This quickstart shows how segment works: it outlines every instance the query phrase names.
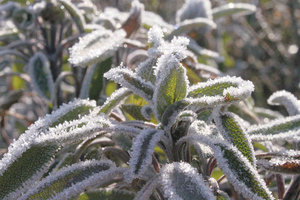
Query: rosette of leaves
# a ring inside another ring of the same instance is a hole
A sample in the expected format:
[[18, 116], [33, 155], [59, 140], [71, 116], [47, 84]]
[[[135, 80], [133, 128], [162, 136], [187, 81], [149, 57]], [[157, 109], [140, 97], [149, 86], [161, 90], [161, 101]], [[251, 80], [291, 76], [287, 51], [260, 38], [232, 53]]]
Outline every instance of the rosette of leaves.
[[[187, 56], [186, 51], [189, 40], [184, 37], [175, 37], [171, 41], [165, 40], [163, 31], [155, 26], [148, 32], [148, 43], [152, 46], [148, 50], [148, 59], [138, 65], [135, 71], [121, 65], [106, 72], [104, 77], [119, 84], [121, 88], [116, 90], [100, 107], [96, 106], [96, 101], [86, 100], [76, 100], [67, 104], [36, 122], [10, 146], [0, 163], [0, 188], [0, 198], [5, 199], [97, 199], [105, 198], [120, 199], [230, 199], [233, 193], [238, 193], [248, 199], [272, 199], [276, 196], [286, 199], [297, 199], [299, 183], [299, 152], [285, 149], [277, 152], [270, 148], [270, 142], [282, 141], [287, 142], [293, 138], [299, 139], [299, 102], [293, 95], [286, 92], [276, 93], [269, 100], [269, 104], [283, 104], [288, 99], [288, 111], [291, 116], [273, 120], [266, 124], [251, 124], [234, 113], [229, 111], [228, 107], [246, 101], [254, 90], [252, 82], [236, 77], [225, 76], [190, 85], [184, 60]], [[276, 174], [277, 191], [272, 193], [265, 171]], [[286, 192], [284, 192], [284, 174], [295, 175]], [[259, 141], [269, 152], [257, 154], [255, 146]], [[223, 175], [219, 180], [214, 176], [213, 171], [218, 166]], [[227, 190], [221, 182], [225, 178], [233, 189]]]

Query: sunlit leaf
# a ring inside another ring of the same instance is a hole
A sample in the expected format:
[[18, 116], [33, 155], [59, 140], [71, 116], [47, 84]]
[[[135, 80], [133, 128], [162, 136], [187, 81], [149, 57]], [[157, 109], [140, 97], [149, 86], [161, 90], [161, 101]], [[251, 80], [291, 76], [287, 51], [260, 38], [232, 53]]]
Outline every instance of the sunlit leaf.
[[70, 55], [69, 62], [75, 65], [84, 66], [92, 64], [106, 60], [108, 58], [113, 56], [119, 47], [123, 42], [124, 36], [125, 38], [126, 33], [122, 28], [114, 32], [102, 28], [93, 32], [88, 34], [81, 38], [79, 42], [74, 45], [70, 48]]
[[174, 162], [163, 166], [161, 170], [161, 177], [160, 181], [163, 187], [164, 196], [169, 199], [182, 199], [186, 200], [203, 199], [211, 200], [216, 199], [208, 185], [207, 186], [202, 176], [203, 175], [198, 174], [197, 170], [187, 163], [181, 162], [182, 163]]
[[52, 75], [50, 68], [50, 63], [48, 59], [43, 53], [39, 52], [30, 58], [28, 65], [28, 72], [29, 74], [31, 79], [32, 87], [37, 91], [40, 96], [48, 100], [49, 101], [51, 101], [55, 91], [54, 90], [54, 83]]
[[282, 118], [270, 121], [266, 124], [260, 125], [254, 125], [249, 127], [247, 131], [250, 136], [251, 140], [255, 141], [274, 140], [285, 140], [290, 139], [295, 141], [299, 141], [300, 121], [300, 114], [295, 116]]
[[141, 112], [142, 106], [137, 105], [133, 104], [123, 104], [122, 106], [122, 110], [123, 110], [135, 119], [137, 120], [141, 120], [146, 121], [148, 120], [143, 116]]
[[101, 107], [99, 113], [104, 112], [102, 113], [110, 114], [110, 112], [124, 101], [126, 97], [133, 93], [129, 90], [125, 88], [122, 88], [117, 90], [113, 93], [111, 95]]
[[168, 106], [169, 106], [175, 102], [182, 100], [186, 96], [187, 90], [188, 82], [186, 74], [186, 69], [180, 64], [173, 64], [175, 65], [169, 67], [165, 73], [160, 79], [156, 85], [153, 98], [155, 111], [155, 115], [157, 119], [157, 120], [161, 120], [164, 113]]
[[248, 135], [247, 134], [237, 116], [232, 113], [223, 113], [225, 114], [215, 115], [214, 119], [216, 123], [217, 126], [224, 137], [226, 139], [230, 142], [235, 146], [236, 146], [239, 151], [241, 151], [244, 156], [249, 160], [251, 164], [255, 167], [255, 161], [254, 150], [251, 142]]
[[104, 78], [105, 77], [118, 83], [132, 91], [133, 93], [138, 95], [142, 97], [147, 101], [151, 101], [153, 94], [154, 89], [153, 85], [149, 82], [147, 82], [135, 74], [130, 70], [126, 68], [118, 67], [119, 68], [114, 68], [104, 74]]
[[192, 86], [188, 89], [188, 93], [187, 97], [192, 98], [191, 101], [196, 103], [197, 101], [201, 104], [204, 104], [212, 106], [213, 105], [219, 104], [219, 105], [231, 103], [244, 99], [250, 96], [250, 95], [254, 90], [254, 86], [252, 82], [243, 80], [239, 77], [232, 77], [227, 76], [209, 81], [205, 82], [201, 82]]
[[214, 8], [212, 11], [213, 16], [214, 20], [224, 16], [232, 15], [234, 14], [245, 15], [254, 13], [256, 10], [256, 6], [251, 4], [243, 3], [231, 3], [218, 7]]

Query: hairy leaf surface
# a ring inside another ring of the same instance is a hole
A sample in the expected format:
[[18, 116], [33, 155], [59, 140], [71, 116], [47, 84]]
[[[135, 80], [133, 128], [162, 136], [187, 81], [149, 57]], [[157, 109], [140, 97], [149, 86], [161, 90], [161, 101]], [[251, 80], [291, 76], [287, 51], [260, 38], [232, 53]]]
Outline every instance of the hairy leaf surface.
[[153, 94], [154, 88], [152, 84], [153, 83], [147, 82], [135, 74], [130, 70], [125, 68], [119, 67], [118, 68], [114, 68], [104, 74], [104, 78], [105, 77], [117, 83], [118, 83], [132, 91], [133, 93], [138, 95], [142, 97], [147, 101], [151, 101]]
[[300, 115], [296, 115], [296, 116], [289, 117], [273, 120], [266, 124], [260, 125], [254, 125], [252, 126], [247, 130], [249, 135], [251, 139], [255, 141], [274, 140], [282, 140], [291, 139], [299, 141], [300, 129]]
[[204, 199], [211, 200], [216, 199], [208, 185], [207, 186], [202, 176], [198, 174], [197, 170], [187, 163], [182, 163], [175, 162], [173, 163], [164, 165], [164, 166], [161, 170], [161, 177], [160, 181], [163, 187], [164, 196], [169, 199], [180, 199], [185, 200]]
[[126, 97], [128, 97], [131, 93], [132, 95], [132, 91], [129, 90], [125, 88], [122, 88], [117, 90], [113, 93], [111, 95], [105, 102], [101, 107], [99, 113], [104, 112], [102, 113], [109, 114], [110, 114], [110, 112], [124, 101]]
[[122, 29], [120, 29], [114, 32], [102, 28], [84, 36], [80, 41], [70, 48], [70, 55], [69, 62], [75, 65], [84, 66], [103, 61], [112, 56], [113, 56], [116, 51], [123, 42], [123, 40], [126, 36], [126, 32]]
[[182, 100], [186, 95], [188, 83], [186, 73], [186, 69], [180, 64], [174, 64], [174, 65], [168, 68], [163, 77], [160, 78], [160, 80], [156, 86], [153, 97], [154, 103], [155, 113], [157, 120], [161, 120], [166, 108], [175, 102]]
[[[8, 152], [5, 154], [0, 162], [0, 182], [1, 188], [7, 188], [4, 190], [0, 190], [0, 197], [2, 198], [6, 197], [15, 198], [33, 182], [41, 177], [41, 176], [49, 166], [50, 163], [62, 144], [56, 141], [48, 143], [44, 140], [54, 139], [55, 131], [53, 135], [47, 137], [46, 132], [49, 131], [49, 127], [55, 127], [63, 122], [66, 123], [69, 121], [75, 120], [79, 118], [79, 114], [84, 115], [89, 114], [91, 109], [95, 107], [95, 102], [84, 100], [77, 100], [66, 105], [61, 106], [58, 110], [54, 111], [52, 114], [40, 119], [32, 125], [29, 128], [25, 133], [21, 135], [19, 139], [13, 142], [11, 146], [8, 148]], [[68, 141], [72, 143], [72, 140]]]
[[221, 132], [225, 139], [226, 139], [235, 146], [236, 146], [239, 151], [241, 151], [244, 156], [249, 160], [251, 164], [255, 167], [255, 161], [254, 150], [248, 135], [247, 136], [246, 132], [239, 121], [239, 119], [232, 113], [224, 113], [226, 114], [215, 115], [215, 121], [217, 126]]
[[151, 163], [152, 161], [152, 155], [154, 152], [154, 147], [156, 146], [164, 132], [165, 131], [153, 129], [145, 129], [138, 135], [134, 141], [134, 142], [131, 149], [130, 156], [131, 157], [129, 161], [130, 171], [128, 175], [128, 180], [132, 180], [139, 177], [143, 175], [143, 174]]
[[115, 164], [108, 160], [104, 161], [98, 161], [94, 160], [92, 161], [80, 162], [67, 167], [63, 168], [57, 172], [52, 174], [41, 181], [33, 188], [27, 191], [27, 193], [22, 195], [21, 199], [70, 199], [76, 196], [82, 192], [88, 187], [95, 185], [104, 180], [110, 178], [113, 174], [118, 175]]

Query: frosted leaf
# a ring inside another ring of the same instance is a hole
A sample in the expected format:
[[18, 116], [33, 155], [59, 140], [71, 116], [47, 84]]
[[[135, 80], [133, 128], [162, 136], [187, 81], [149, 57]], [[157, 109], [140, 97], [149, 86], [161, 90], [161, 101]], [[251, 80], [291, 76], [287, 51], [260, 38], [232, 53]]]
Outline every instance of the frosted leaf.
[[274, 140], [286, 140], [290, 139], [295, 141], [299, 141], [300, 131], [300, 114], [295, 116], [282, 118], [270, 121], [266, 124], [262, 125], [256, 125], [250, 126], [248, 130], [247, 131], [250, 136], [251, 140], [255, 141]]
[[214, 113], [214, 120], [216, 124], [217, 127], [225, 139], [227, 140], [235, 146], [236, 146], [239, 151], [249, 160], [251, 164], [255, 167], [255, 161], [254, 149], [250, 139], [244, 128], [243, 128], [239, 119], [235, 114], [231, 113], [226, 113], [222, 114], [218, 113]]
[[138, 76], [129, 69], [127, 68], [123, 68], [122, 66], [118, 66], [120, 67], [114, 68], [104, 74], [104, 77], [108, 79], [112, 80], [121, 85], [124, 87], [128, 88], [130, 90], [135, 94], [139, 95], [140, 96], [149, 102], [151, 102], [153, 94], [154, 88], [154, 87], [151, 82], [147, 82]]
[[246, 15], [251, 14], [255, 12], [256, 12], [256, 6], [251, 4], [243, 3], [231, 3], [218, 7], [214, 8], [212, 11], [212, 13], [214, 20], [224, 16], [232, 15], [233, 14]]
[[279, 112], [268, 109], [259, 107], [255, 107], [253, 110], [258, 116], [262, 118], [263, 117], [271, 119], [281, 118], [285, 117]]
[[[190, 39], [190, 42], [188, 46], [188, 49], [192, 51], [194, 54], [208, 58], [211, 58], [217, 61], [218, 62], [224, 62], [224, 57], [219, 53], [202, 47], [198, 45], [198, 44], [194, 39]], [[209, 69], [213, 68], [213, 67], [208, 66], [204, 69], [208, 68]], [[204, 64], [197, 63], [201, 65], [199, 66], [204, 66]], [[218, 70], [216, 69], [214, 68], [215, 70]], [[221, 73], [220, 70], [219, 73]]]
[[155, 13], [150, 11], [146, 11], [146, 9], [142, 14], [142, 24], [146, 27], [150, 27], [159, 26], [168, 31], [174, 28], [173, 27], [173, 26], [164, 21], [162, 17]]
[[160, 179], [159, 175], [157, 175], [155, 176], [149, 180], [147, 182], [142, 188], [136, 195], [134, 199], [135, 200], [142, 200], [149, 199], [154, 190], [159, 184], [159, 177]]
[[260, 160], [262, 159], [257, 160], [257, 163], [258, 167], [261, 167], [269, 171], [277, 173], [288, 174], [300, 174], [300, 161], [299, 159], [281, 158], [273, 158], [269, 160], [264, 159]]
[[161, 130], [151, 129], [145, 129], [138, 135], [134, 141], [130, 153], [129, 151], [130, 157], [130, 159], [128, 163], [130, 168], [128, 173], [126, 175], [126, 181], [129, 182], [136, 178], [140, 178], [147, 169], [150, 164], [151, 164], [152, 160], [152, 156], [154, 152], [154, 149], [159, 141], [161, 137], [164, 133], [165, 132]]
[[79, 39], [79, 42], [74, 45], [70, 48], [70, 55], [69, 62], [75, 65], [84, 67], [84, 66], [103, 61], [112, 56], [113, 56], [123, 42], [126, 35], [126, 33], [122, 28], [114, 32], [103, 28], [92, 32]]
[[31, 79], [31, 83], [34, 90], [37, 91], [38, 95], [42, 97], [50, 102], [51, 101], [55, 91], [54, 90], [54, 83], [52, 75], [50, 68], [50, 63], [48, 59], [43, 53], [39, 52], [38, 51], [35, 55], [30, 58], [28, 65], [28, 73]]
[[120, 88], [111, 94], [111, 95], [105, 102], [101, 107], [99, 113], [104, 112], [102, 113], [109, 114], [110, 114], [111, 111], [122, 103], [124, 103], [123, 102], [127, 96], [128, 96], [133, 93], [132, 92], [126, 88]]
[[36, 142], [46, 134], [44, 134], [50, 127], [54, 127], [64, 122], [67, 123], [70, 121], [80, 118], [80, 114], [83, 116], [90, 113], [90, 110], [94, 108], [97, 104], [93, 101], [83, 100], [74, 100], [76, 101], [64, 105], [50, 115], [40, 119], [30, 126], [26, 132], [20, 136], [18, 140], [14, 141], [8, 148], [8, 152], [5, 154], [0, 162], [0, 182], [1, 188], [6, 188], [0, 191], [0, 198], [8, 197], [13, 198], [17, 196], [28, 187], [31, 183], [40, 178], [50, 165], [54, 155], [59, 151], [61, 143], [54, 143], [47, 145]]
[[102, 188], [98, 188], [100, 189], [95, 189], [87, 191], [81, 194], [78, 198], [78, 200], [98, 199], [113, 199], [118, 200], [116, 199], [123, 200], [130, 200], [134, 199], [135, 195], [133, 192], [126, 190], [118, 189], [114, 188], [112, 189]]
[[161, 173], [160, 182], [163, 188], [164, 197], [173, 200], [185, 200], [204, 199], [211, 200], [216, 199], [213, 194], [211, 190], [203, 178], [202, 175], [198, 174], [197, 170], [187, 163], [182, 162], [178, 163], [177, 161], [173, 163], [164, 165], [161, 170], [160, 175]]
[[112, 58], [108, 58], [108, 59], [100, 63], [94, 64], [93, 65], [89, 67], [85, 75], [80, 91], [80, 98], [83, 99], [89, 98], [91, 99], [98, 100], [101, 92], [102, 91], [104, 90], [104, 85], [103, 74], [108, 71], [111, 67], [112, 63]]
[[146, 105], [142, 107], [141, 112], [141, 113], [145, 119], [150, 120], [151, 120], [151, 116], [153, 113], [152, 107], [148, 106], [150, 105]]
[[137, 69], [136, 70], [136, 74], [146, 81], [150, 81], [153, 84], [155, 84], [156, 78], [154, 75], [154, 67], [156, 64], [157, 59], [152, 57], [150, 58], [149, 58], [145, 61], [139, 64]]
[[141, 111], [143, 107], [138, 105], [132, 104], [123, 104], [121, 107], [121, 109], [127, 113], [136, 120], [148, 121], [147, 120], [144, 116]]
[[281, 91], [278, 91], [274, 93], [270, 96], [268, 100], [268, 104], [273, 105], [282, 105], [285, 107], [291, 117], [292, 116], [299, 114], [300, 114], [300, 101], [291, 93], [284, 90]]
[[254, 84], [250, 81], [246, 81], [238, 77], [232, 77], [227, 76], [216, 79], [207, 81], [208, 82], [201, 82], [190, 87], [189, 88], [187, 97], [194, 98], [198, 99], [191, 99], [192, 102], [196, 102], [203, 103], [208, 105], [225, 104], [236, 102], [249, 97], [254, 90]]
[[[226, 176], [229, 182], [234, 186], [235, 190], [240, 193], [246, 198], [256, 200], [266, 199], [267, 200], [274, 199], [266, 184], [261, 178], [257, 171], [251, 164], [247, 158], [234, 146], [226, 142], [219, 139], [212, 139], [206, 136], [198, 135], [189, 135], [182, 138], [177, 142], [177, 146], [186, 141], [191, 141], [196, 140], [210, 146], [214, 152], [214, 157], [218, 160], [218, 165], [222, 170]], [[195, 129], [195, 127], [191, 125], [191, 129]]]
[[168, 36], [168, 38], [172, 38], [174, 36], [180, 35], [191, 32], [192, 31], [197, 30], [203, 27], [208, 27], [214, 29], [217, 27], [217, 26], [213, 20], [205, 18], [197, 18], [193, 19], [189, 19], [179, 23], [175, 25], [176, 27]]
[[175, 102], [182, 100], [186, 95], [188, 84], [188, 82], [186, 74], [186, 69], [181, 65], [183, 64], [171, 63], [173, 64], [166, 69], [165, 68], [164, 74], [162, 74], [158, 82], [157, 82], [153, 97], [154, 107], [154, 112], [157, 120], [162, 120], [162, 117], [164, 113], [168, 106], [169, 106]]
[[103, 161], [89, 160], [91, 161], [80, 162], [67, 167], [63, 168], [57, 172], [53, 173], [39, 182], [31, 189], [29, 189], [27, 193], [22, 195], [20, 199], [26, 199], [30, 198], [35, 199], [69, 199], [78, 195], [82, 192], [89, 187], [95, 186], [105, 180], [109, 179], [121, 173], [116, 167], [115, 164], [108, 160]]
[[85, 31], [85, 21], [84, 17], [79, 9], [69, 0], [59, 0], [59, 1], [69, 13], [74, 21], [80, 33], [84, 33]]
[[212, 20], [212, 13], [211, 4], [210, 0], [186, 0], [182, 7], [177, 11], [176, 16], [176, 23], [178, 23], [188, 19], [203, 18], [207, 18]]
[[149, 48], [148, 51], [149, 56], [155, 58], [158, 56], [159, 56], [163, 53], [157, 48], [164, 44], [164, 40], [163, 39], [164, 35], [162, 29], [160, 27], [156, 26], [153, 26], [148, 32], [148, 43], [153, 44], [153, 47]]

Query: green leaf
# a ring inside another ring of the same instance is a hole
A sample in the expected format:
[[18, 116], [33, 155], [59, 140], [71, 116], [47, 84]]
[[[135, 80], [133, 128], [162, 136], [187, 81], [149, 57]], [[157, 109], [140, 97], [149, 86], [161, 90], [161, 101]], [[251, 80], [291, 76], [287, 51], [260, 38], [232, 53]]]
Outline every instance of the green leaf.
[[226, 76], [224, 77], [205, 82], [201, 82], [197, 84], [190, 87], [188, 91], [187, 97], [196, 104], [207, 106], [219, 105], [226, 104], [230, 104], [241, 100], [249, 97], [254, 90], [254, 85], [249, 81], [245, 81], [239, 77], [232, 77]]
[[80, 33], [84, 33], [85, 31], [85, 21], [83, 16], [81, 12], [71, 1], [67, 0], [59, 0], [59, 1], [65, 8], [69, 13], [74, 21]]
[[70, 48], [70, 55], [69, 62], [75, 65], [84, 67], [96, 63], [101, 62], [115, 55], [115, 53], [123, 43], [123, 41], [126, 35], [125, 31], [121, 29], [117, 30], [114, 32], [107, 30], [103, 28], [100, 28], [97, 30], [87, 34], [77, 43]]
[[122, 110], [123, 110], [131, 116], [136, 120], [138, 120], [147, 121], [144, 116], [143, 116], [141, 112], [142, 106], [137, 105], [133, 104], [124, 104], [121, 106]]
[[154, 86], [156, 79], [156, 78], [154, 74], [154, 66], [156, 65], [157, 59], [155, 58], [150, 57], [145, 61], [139, 64], [137, 69], [136, 70], [136, 74], [146, 81], [150, 81]]
[[217, 116], [215, 115], [214, 119], [216, 123], [217, 126], [224, 137], [226, 139], [235, 146], [236, 146], [241, 153], [249, 160], [251, 164], [255, 167], [255, 159], [254, 150], [248, 135], [247, 135], [245, 130], [242, 128], [241, 123], [238, 118], [237, 116], [232, 113], [225, 113]]
[[102, 112], [106, 114], [110, 114], [111, 111], [125, 100], [125, 98], [131, 94], [133, 93], [129, 90], [125, 88], [121, 88], [112, 93], [111, 95], [101, 107], [99, 113], [100, 114]]
[[[30, 183], [32, 183], [40, 178], [50, 165], [54, 157], [60, 149], [63, 141], [45, 142], [50, 140], [55, 139], [56, 134], [59, 134], [55, 128], [53, 132], [49, 131], [54, 127], [65, 122], [65, 125], [69, 121], [75, 120], [85, 115], [90, 113], [90, 109], [96, 107], [95, 102], [91, 102], [86, 100], [78, 100], [62, 106], [57, 110], [51, 113], [52, 114], [40, 119], [32, 125], [29, 128], [25, 133], [20, 136], [18, 140], [14, 141], [9, 148], [7, 153], [5, 154], [0, 162], [0, 184], [1, 188], [7, 188], [0, 191], [0, 199], [5, 197], [13, 199], [17, 197], [30, 186]], [[73, 141], [72, 139], [67, 137], [66, 140]], [[47, 139], [47, 133], [53, 133], [49, 134]]]
[[32, 87], [37, 91], [40, 96], [49, 101], [51, 101], [53, 96], [54, 90], [54, 83], [52, 75], [50, 68], [50, 63], [48, 59], [43, 53], [39, 52], [30, 58], [28, 65], [28, 72], [29, 74], [31, 79]]
[[236, 14], [245, 15], [254, 13], [256, 11], [256, 7], [254, 5], [245, 3], [230, 3], [219, 7], [217, 7], [213, 9], [212, 10], [214, 20], [215, 20], [221, 17]]
[[262, 125], [254, 125], [249, 127], [247, 131], [250, 136], [251, 140], [255, 141], [276, 140], [284, 140], [289, 139], [296, 140], [299, 135], [300, 123], [300, 114], [295, 116], [282, 118], [270, 121], [266, 124]]
[[242, 194], [245, 198], [252, 199], [263, 199], [270, 200], [274, 198], [264, 182], [258, 173], [256, 169], [251, 164], [247, 158], [234, 146], [226, 141], [219, 139], [221, 138], [213, 139], [200, 133], [196, 123], [191, 125], [190, 130], [191, 134], [184, 137], [179, 140], [175, 145], [178, 146], [187, 141], [196, 141], [201, 142], [211, 147], [214, 152], [214, 157], [217, 159], [218, 165], [226, 176], [229, 182], [233, 185], [234, 189]]
[[133, 179], [141, 177], [151, 163], [152, 161], [152, 156], [154, 152], [154, 149], [159, 141], [164, 132], [165, 131], [148, 128], [140, 132], [140, 133], [135, 139], [131, 149], [130, 155], [131, 157], [128, 163], [130, 167], [130, 171], [127, 175], [127, 180], [133, 180]]
[[154, 109], [155, 115], [158, 121], [161, 121], [164, 113], [168, 106], [169, 106], [175, 102], [179, 101], [185, 98], [187, 92], [188, 82], [186, 74], [186, 69], [180, 64], [175, 64], [170, 67], [167, 70], [161, 77], [156, 85], [153, 98], [154, 104]]
[[229, 182], [234, 186], [235, 190], [241, 192], [245, 198], [254, 199], [258, 199], [262, 198], [267, 200], [274, 199], [269, 190], [266, 186], [265, 182], [261, 179], [258, 173], [255, 168], [251, 166], [250, 162], [235, 148], [230, 146], [223, 143], [215, 142], [214, 153], [215, 153], [215, 157], [218, 161], [218, 165], [222, 170], [226, 176]]
[[[56, 145], [42, 146], [37, 145], [30, 148], [19, 156], [19, 157], [15, 159], [13, 163], [9, 165], [9, 166], [5, 171], [0, 174], [0, 199], [6, 198], [9, 199], [14, 199], [19, 196], [21, 189], [20, 189], [24, 183], [30, 184], [34, 182], [34, 180], [39, 179], [44, 171], [49, 165], [54, 157], [55, 153], [59, 150], [59, 146]], [[2, 165], [6, 164], [1, 159], [0, 169], [6, 167]]]
[[121, 68], [123, 67], [122, 66], [115, 68], [114, 68], [105, 73], [104, 76], [108, 79], [112, 80], [121, 85], [127, 88], [133, 92], [133, 93], [138, 95], [142, 97], [147, 101], [151, 101], [153, 94], [154, 87], [153, 86], [150, 82], [147, 82], [138, 76], [129, 69], [125, 68]]
[[55, 173], [53, 173], [49, 176], [38, 182], [36, 186], [28, 191], [27, 193], [22, 195], [22, 199], [47, 199], [51, 198], [60, 199], [71, 199], [75, 197], [88, 188], [107, 180], [111, 179], [111, 177], [119, 174], [116, 170], [115, 164], [108, 160], [104, 161], [98, 161], [94, 160], [90, 161], [80, 162], [64, 168]]
[[98, 100], [101, 93], [105, 88], [104, 89], [105, 86], [103, 77], [104, 73], [108, 71], [111, 67], [112, 63], [112, 57], [100, 63], [92, 65], [93, 66], [89, 67], [84, 79], [80, 93], [80, 98], [85, 99], [83, 98], [87, 98], [92, 99], [97, 101]]
[[179, 162], [172, 162], [174, 163], [164, 165], [161, 171], [161, 177], [160, 181], [163, 188], [164, 196], [169, 199], [179, 199], [190, 200], [201, 199], [206, 200], [204, 199], [211, 200], [216, 199], [208, 185], [206, 185], [205, 181], [202, 176], [198, 173], [196, 169], [191, 166], [190, 164], [182, 162], [178, 163]]
[[102, 189], [93, 190], [85, 192], [79, 196], [80, 197], [76, 200], [100, 200], [98, 199], [105, 200], [133, 200], [135, 197], [134, 193], [131, 192], [126, 190], [108, 189], [104, 189], [100, 188]]

